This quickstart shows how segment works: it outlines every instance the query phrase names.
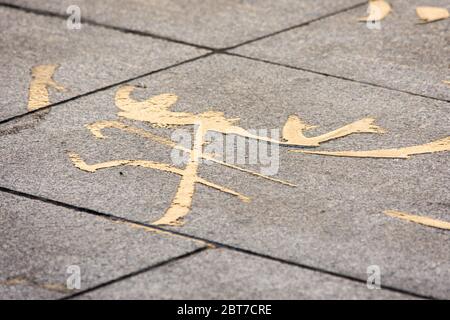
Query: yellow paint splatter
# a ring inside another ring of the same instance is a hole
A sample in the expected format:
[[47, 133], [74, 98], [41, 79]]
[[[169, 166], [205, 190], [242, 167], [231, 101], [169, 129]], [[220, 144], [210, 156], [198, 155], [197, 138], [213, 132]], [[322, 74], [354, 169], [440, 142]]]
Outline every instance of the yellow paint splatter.
[[368, 6], [368, 10], [367, 8], [368, 15], [365, 17], [359, 18], [358, 21], [365, 21], [363, 22], [372, 21], [379, 21], [384, 19], [391, 11], [391, 7], [389, 3], [383, 0], [370, 0]]
[[443, 221], [434, 219], [429, 217], [421, 216], [414, 215], [403, 212], [392, 210], [387, 210], [383, 212], [389, 216], [400, 219], [420, 224], [427, 226], [446, 230], [450, 230], [450, 222]]
[[347, 157], [372, 158], [401, 158], [406, 159], [413, 155], [425, 154], [430, 153], [446, 151], [450, 151], [450, 136], [430, 143], [414, 146], [395, 149], [384, 149], [364, 151], [318, 151], [296, 150], [289, 150], [290, 152], [294, 152], [308, 154], [312, 154], [328, 156]]
[[53, 76], [55, 72], [59, 65], [40, 65], [33, 67], [32, 72], [32, 79], [29, 90], [28, 110], [31, 111], [39, 109], [48, 106], [50, 103], [48, 88], [50, 87], [55, 89], [59, 91], [63, 91], [66, 89], [64, 87], [58, 84], [53, 80]]
[[425, 23], [427, 23], [440, 20], [449, 18], [449, 12], [446, 8], [434, 7], [422, 6], [416, 8], [416, 13], [419, 18]]

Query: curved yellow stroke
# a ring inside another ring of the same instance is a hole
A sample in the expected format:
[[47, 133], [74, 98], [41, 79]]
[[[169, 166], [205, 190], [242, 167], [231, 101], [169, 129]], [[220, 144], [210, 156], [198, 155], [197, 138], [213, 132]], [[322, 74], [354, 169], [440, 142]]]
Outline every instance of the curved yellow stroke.
[[385, 133], [384, 129], [374, 124], [375, 119], [371, 118], [364, 118], [334, 130], [318, 136], [312, 137], [308, 137], [304, 136], [303, 132], [316, 127], [304, 123], [301, 119], [294, 115], [290, 115], [282, 131], [282, 135], [285, 142], [282, 144], [304, 146], [319, 146], [321, 143], [340, 138], [357, 133]]
[[130, 85], [126, 85], [119, 88], [116, 93], [115, 97], [115, 101], [118, 108], [124, 111], [136, 111], [145, 109], [157, 111], [158, 110], [165, 110], [170, 108], [178, 99], [177, 95], [171, 94], [163, 94], [155, 96], [143, 101], [139, 101], [135, 100], [131, 97], [131, 93], [134, 91], [135, 87]]
[[329, 156], [346, 157], [373, 158], [401, 158], [406, 159], [413, 155], [432, 153], [437, 152], [450, 151], [450, 136], [445, 138], [421, 145], [407, 147], [395, 149], [384, 149], [364, 151], [317, 151], [295, 150], [288, 150], [291, 152]]

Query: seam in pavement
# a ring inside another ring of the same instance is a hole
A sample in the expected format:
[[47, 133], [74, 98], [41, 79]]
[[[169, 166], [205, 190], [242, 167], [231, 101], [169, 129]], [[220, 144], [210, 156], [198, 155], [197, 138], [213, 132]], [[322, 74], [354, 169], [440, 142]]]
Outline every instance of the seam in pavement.
[[186, 258], [199, 253], [208, 249], [207, 247], [202, 247], [178, 256], [169, 259], [161, 262], [156, 263], [146, 267], [119, 277], [113, 279], [99, 284], [86, 289], [64, 297], [58, 300], [65, 300], [72, 299], [79, 296], [96, 290], [113, 284], [130, 278], [163, 266]]
[[60, 105], [110, 89], [132, 81], [174, 68], [195, 61], [217, 54], [222, 54], [236, 57], [287, 68], [301, 71], [333, 78], [345, 81], [348, 81], [387, 90], [406, 94], [432, 100], [450, 103], [450, 100], [429, 96], [408, 91], [394, 88], [369, 82], [357, 80], [350, 78], [335, 75], [313, 70], [270, 61], [229, 52], [216, 52], [212, 51], [205, 54], [186, 60], [177, 63], [172, 65], [148, 72], [144, 74], [138, 75], [128, 79], [119, 81], [119, 82], [107, 85], [97, 89], [83, 93], [79, 95], [50, 104], [42, 108], [20, 114], [1, 120], [0, 121], [0, 126], [7, 123], [12, 122], [33, 114], [38, 113], [44, 110], [48, 110], [59, 105]]
[[[298, 28], [362, 6], [368, 2], [365, 1], [293, 26], [289, 27], [225, 48], [215, 48], [196, 44], [152, 33], [100, 23], [89, 19], [82, 19], [84, 23], [125, 33], [151, 37], [157, 39], [212, 51], [205, 54], [159, 69], [88, 92], [49, 105], [43, 108], [11, 117], [0, 121], [0, 125], [46, 109], [109, 89], [119, 85], [191, 62], [219, 53], [289, 68], [339, 79], [372, 86], [430, 99], [446, 102], [450, 102], [447, 100], [389, 87], [317, 71], [304, 68], [291, 66], [262, 59], [254, 58], [226, 51]], [[214, 247], [224, 248], [294, 266], [313, 271], [365, 284], [366, 280], [320, 268], [282, 259], [202, 238], [120, 217], [50, 199], [21, 192], [6, 188], [0, 186], [0, 191], [66, 208], [91, 214], [112, 220], [150, 228], [197, 241], [201, 241]], [[203, 247], [183, 255], [153, 265], [74, 294], [65, 298], [70, 298], [128, 278], [174, 261], [179, 260], [207, 249], [207, 247]], [[0, 6], [40, 15], [51, 17], [66, 19], [65, 15], [39, 9], [33, 9], [7, 3], [0, 2]], [[432, 297], [389, 286], [383, 286], [384, 289], [422, 299], [437, 299]]]
[[[92, 19], [82, 18], [82, 23], [88, 24], [94, 26], [101, 27], [121, 32], [143, 36], [151, 37], [157, 39], [176, 43], [194, 47], [200, 49], [204, 49], [216, 52], [229, 50], [282, 33], [322, 20], [344, 12], [349, 11], [364, 5], [367, 4], [367, 0], [353, 5], [337, 10], [292, 26], [281, 29], [234, 45], [227, 47], [220, 48], [207, 46], [194, 43], [150, 32], [137, 30], [129, 28], [116, 26], [110, 24], [98, 22]], [[0, 6], [23, 11], [29, 13], [67, 20], [68, 16], [63, 14], [35, 8], [30, 8], [14, 4], [2, 2], [0, 0]]]
[[[82, 18], [81, 21], [82, 24], [86, 24], [97, 27], [103, 27], [103, 28], [117, 31], [125, 33], [143, 36], [165, 41], [176, 43], [193, 47], [200, 49], [210, 50], [213, 51], [218, 49], [210, 47], [192, 43], [177, 39], [169, 37], [163, 36], [149, 32], [111, 25], [110, 24], [102, 23], [90, 19]], [[8, 3], [0, 2], [0, 6], [8, 8], [22, 11], [28, 13], [66, 20], [69, 17], [66, 15], [41, 9], [24, 7], [19, 5]]]
[[[121, 32], [134, 34], [177, 43], [203, 49], [209, 50], [211, 52], [184, 61], [125, 80], [91, 91], [54, 103], [42, 108], [10, 117], [6, 119], [0, 120], [0, 125], [16, 120], [39, 111], [52, 108], [52, 107], [103, 91], [128, 82], [135, 80], [191, 62], [219, 53], [232, 56], [251, 60], [311, 73], [338, 79], [385, 89], [439, 101], [450, 103], [450, 100], [435, 97], [394, 88], [369, 82], [356, 80], [342, 76], [330, 74], [305, 68], [292, 66], [263, 59], [255, 58], [235, 53], [228, 52], [227, 50], [231, 50], [250, 43], [301, 27], [306, 26], [310, 24], [359, 7], [367, 3], [365, 0], [364, 2], [324, 15], [302, 23], [252, 39], [230, 47], [220, 49], [199, 45], [146, 32], [140, 31], [108, 25], [85, 19], [83, 21], [88, 24]], [[0, 6], [23, 11], [29, 13], [63, 19], [67, 19], [67, 16], [45, 10], [28, 8], [17, 5], [6, 3], [0, 1]]]
[[107, 85], [97, 89], [83, 93], [73, 97], [50, 104], [44, 107], [31, 111], [30, 111], [1, 120], [0, 121], [0, 125], [20, 119], [26, 116], [46, 110], [54, 107], [60, 105], [88, 96], [101, 92], [132, 81], [140, 79], [147, 76], [168, 70], [184, 64], [188, 63], [204, 58], [213, 54], [212, 52], [208, 52], [208, 53], [176, 63], [172, 65], [155, 70], [127, 79], [121, 81], [116, 83]]
[[411, 95], [434, 100], [443, 102], [450, 103], [450, 99], [444, 99], [404, 90], [391, 87], [361, 80], [357, 80], [343, 76], [335, 75], [328, 73], [310, 69], [301, 67], [293, 66], [292, 65], [275, 62], [268, 60], [263, 59], [230, 52], [218, 52], [219, 54], [223, 54], [242, 58], [250, 60], [264, 63], [287, 68], [301, 71], [334, 78], [341, 80], [348, 81], [361, 84], [379, 88], [391, 91], [394, 91]]
[[[192, 240], [201, 241], [214, 248], [224, 248], [246, 254], [274, 261], [312, 271], [325, 274], [359, 283], [366, 285], [366, 280], [352, 276], [318, 267], [308, 265], [280, 258], [238, 247], [226, 244], [200, 237], [169, 229], [163, 228], [159, 226], [140, 222], [91, 209], [82, 207], [51, 199], [15, 190], [0, 186], [0, 191], [33, 200], [35, 200], [65, 208], [94, 215], [100, 217], [102, 217], [111, 221], [120, 222], [154, 229], [191, 239]], [[383, 285], [383, 289], [417, 298], [431, 300], [439, 300], [438, 298], [417, 293], [396, 287]]]
[[245, 41], [236, 45], [220, 49], [219, 51], [226, 51], [230, 50], [261, 40], [298, 28], [302, 27], [321, 20], [326, 19], [339, 14], [358, 8], [364, 5], [367, 5], [367, 1], [363, 1], [354, 5], [340, 9], [334, 12], [329, 13], [324, 15], [304, 22], [296, 25], [279, 30], [250, 40]]

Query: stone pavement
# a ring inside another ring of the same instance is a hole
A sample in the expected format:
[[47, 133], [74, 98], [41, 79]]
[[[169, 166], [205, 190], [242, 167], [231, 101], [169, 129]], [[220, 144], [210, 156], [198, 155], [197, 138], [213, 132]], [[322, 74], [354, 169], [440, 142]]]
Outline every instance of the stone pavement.
[[[366, 13], [366, 1], [198, 1], [194, 0], [138, 1], [56, 1], [0, 0], [0, 51], [5, 62], [0, 71], [2, 100], [0, 106], [0, 213], [2, 241], [0, 256], [0, 299], [74, 298], [79, 299], [328, 299], [450, 299], [450, 231], [391, 217], [383, 212], [391, 209], [450, 223], [448, 151], [414, 155], [407, 159], [334, 157], [294, 152], [292, 147], [279, 146], [276, 178], [291, 183], [296, 187], [216, 163], [200, 165], [199, 176], [208, 182], [196, 184], [191, 207], [181, 226], [155, 224], [172, 204], [180, 182], [180, 165], [161, 170], [155, 163], [173, 165], [173, 146], [167, 143], [176, 128], [171, 126], [151, 126], [129, 119], [131, 106], [142, 111], [142, 101], [164, 93], [177, 94], [178, 100], [172, 111], [200, 114], [210, 110], [224, 112], [227, 118], [240, 118], [239, 126], [248, 129], [281, 129], [290, 115], [297, 115], [306, 123], [319, 126], [307, 133], [307, 137], [323, 134], [369, 116], [387, 132], [383, 134], [355, 134], [324, 143], [317, 150], [337, 151], [387, 149], [421, 145], [450, 136], [450, 85], [449, 36], [450, 19], [419, 25], [414, 9], [421, 1], [391, 0], [394, 11], [375, 30], [356, 20]], [[81, 8], [82, 30], [67, 29], [67, 6], [74, 4]], [[368, 270], [380, 269], [381, 291], [367, 288]], [[51, 77], [39, 81], [38, 65], [53, 70]], [[95, 137], [100, 132], [88, 130], [93, 123], [105, 125], [103, 140]], [[80, 289], [66, 287], [72, 278], [80, 270]], [[263, 164], [245, 163], [238, 166], [258, 172]], [[446, 1], [434, 0], [426, 4], [450, 8]], [[227, 187], [237, 194], [212, 187], [205, 183]], [[133, 87], [132, 100], [122, 91]], [[315, 151], [298, 147], [295, 151]]]

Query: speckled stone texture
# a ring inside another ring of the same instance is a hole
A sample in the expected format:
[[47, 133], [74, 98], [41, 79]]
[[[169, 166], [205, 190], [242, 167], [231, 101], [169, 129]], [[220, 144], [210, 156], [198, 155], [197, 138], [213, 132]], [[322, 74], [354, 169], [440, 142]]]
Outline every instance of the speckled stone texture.
[[435, 6], [450, 9], [448, 0], [434, 0], [425, 2], [418, 0], [397, 0], [392, 2], [393, 12], [380, 22], [380, 29], [368, 28], [365, 23], [357, 22], [357, 18], [365, 15], [365, 7], [359, 7], [281, 34], [237, 48], [233, 52], [247, 56], [349, 79], [361, 82], [365, 82], [412, 93], [450, 101], [450, 86], [442, 82], [450, 79], [450, 40], [449, 36], [450, 18], [422, 25], [414, 10], [418, 6]]
[[7, 3], [31, 9], [36, 9], [67, 16], [66, 11], [70, 5], [77, 5], [81, 9], [82, 17], [86, 20], [108, 25], [157, 35], [212, 48], [222, 48], [229, 47], [319, 18], [364, 3], [360, 0], [324, 0], [320, 1], [310, 0], [303, 1], [291, 0], [216, 0], [212, 1], [194, 0], [128, 0], [125, 7], [122, 0], [98, 0], [94, 1], [84, 0], [48, 0], [40, 3], [29, 0], [2, 0], [0, 3]]
[[202, 252], [194, 256], [168, 264], [151, 272], [145, 273], [80, 296], [76, 299], [214, 299], [246, 299], [250, 297], [257, 299], [389, 299], [410, 299], [411, 297], [386, 290], [369, 290], [366, 285], [285, 264], [223, 249], [216, 249]]
[[126, 80], [205, 54], [207, 51], [164, 41], [103, 28], [86, 25], [80, 30], [69, 30], [66, 26], [66, 21], [55, 17], [49, 17], [21, 11], [0, 6], [0, 55], [4, 61], [0, 70], [1, 95], [0, 106], [0, 121], [18, 115], [26, 113], [28, 109], [29, 88], [32, 77], [30, 72], [34, 66], [51, 64], [59, 66], [54, 75], [54, 80], [66, 89], [62, 92], [49, 88], [50, 103], [55, 103]]
[[[2, 237], [0, 256], [0, 299], [52, 299], [65, 297], [114, 279], [195, 250], [203, 246], [197, 242], [181, 239], [173, 236], [160, 234], [85, 213], [2, 192], [0, 192], [0, 230]], [[67, 288], [67, 279], [73, 274], [68, 272], [70, 266], [78, 266], [80, 271], [80, 290]]]
[[[132, 96], [139, 101], [165, 92], [179, 96], [172, 110], [197, 114], [212, 110], [222, 112], [229, 119], [240, 118], [239, 125], [246, 129], [281, 129], [290, 115], [298, 115], [305, 123], [318, 126], [306, 133], [307, 137], [322, 134], [369, 116], [387, 132], [383, 134], [355, 134], [322, 144], [317, 150], [341, 151], [383, 149], [419, 145], [450, 136], [450, 87], [441, 82], [448, 79], [448, 20], [419, 26], [413, 9], [420, 1], [392, 1], [394, 10], [375, 31], [356, 21], [366, 10], [366, 2], [351, 0], [327, 1], [170, 1], [95, 1], [51, 1], [0, 0], [0, 52], [6, 62], [0, 68], [0, 205], [0, 299], [53, 299], [66, 297], [85, 299], [390, 299], [430, 298], [450, 299], [450, 232], [386, 216], [384, 210], [396, 210], [449, 222], [449, 152], [415, 155], [408, 159], [380, 159], [331, 157], [290, 152], [289, 147], [280, 147], [275, 177], [296, 184], [295, 188], [216, 164], [201, 164], [198, 176], [250, 197], [250, 203], [203, 185], [196, 185], [192, 206], [183, 226], [145, 229], [162, 217], [171, 204], [181, 179], [177, 174], [147, 168], [124, 166], [88, 172], [76, 168], [68, 155], [74, 152], [89, 164], [118, 160], [145, 160], [174, 165], [171, 147], [115, 129], [104, 129], [105, 139], [97, 139], [85, 126], [99, 120], [115, 120], [170, 139], [176, 127], [159, 127], [118, 117], [119, 110], [114, 101], [117, 90], [124, 84], [136, 86]], [[60, 93], [50, 89], [51, 108], [27, 114], [27, 103], [32, 67], [41, 64], [60, 64], [54, 79], [69, 90]], [[85, 23], [80, 31], [66, 29], [66, 10], [68, 3], [80, 5]], [[80, 291], [66, 291], [67, 265], [80, 265], [82, 274]], [[370, 268], [379, 268], [382, 290], [369, 290], [366, 285]], [[248, 162], [241, 167], [258, 172], [268, 164]], [[207, 51], [204, 47], [236, 47], [231, 51]], [[427, 5], [449, 6], [445, 1], [436, 0]]]
[[[215, 165], [202, 165], [200, 175], [204, 178], [231, 188], [252, 198], [251, 203], [242, 203], [237, 198], [200, 185], [196, 190], [191, 213], [187, 216], [185, 225], [175, 230], [306, 265], [365, 279], [367, 266], [378, 264], [383, 272], [383, 284], [430, 296], [448, 298], [449, 232], [397, 220], [383, 214], [383, 210], [394, 209], [448, 220], [448, 152], [416, 156], [409, 159], [354, 159], [295, 154], [281, 147], [279, 172], [276, 177], [297, 184], [296, 189]], [[350, 136], [324, 144], [320, 150], [358, 150], [407, 146], [429, 142], [444, 137], [449, 130], [449, 116], [447, 103], [235, 57], [216, 55], [138, 80], [135, 98], [140, 99], [169, 91], [179, 96], [179, 101], [173, 110], [199, 113], [210, 109], [223, 110], [228, 117], [240, 116], [243, 128], [279, 128], [290, 114], [298, 114], [308, 123], [320, 125], [313, 133], [323, 133], [368, 116], [376, 118], [379, 125], [388, 130], [385, 134], [362, 134]], [[117, 130], [106, 130], [107, 139], [96, 139], [84, 126], [98, 120], [116, 119], [118, 110], [114, 103], [115, 88], [55, 108], [38, 120], [30, 116], [20, 121], [24, 128], [14, 124], [2, 137], [0, 145], [5, 152], [0, 155], [2, 186], [148, 223], [158, 220], [169, 206], [178, 186], [179, 176], [150, 169], [121, 167], [90, 173], [74, 168], [66, 152], [75, 151], [89, 164], [120, 159], [140, 159], [171, 163], [170, 148]], [[133, 122], [137, 126], [170, 138], [171, 129], [153, 129], [142, 123]], [[257, 170], [259, 166], [245, 166]]]

